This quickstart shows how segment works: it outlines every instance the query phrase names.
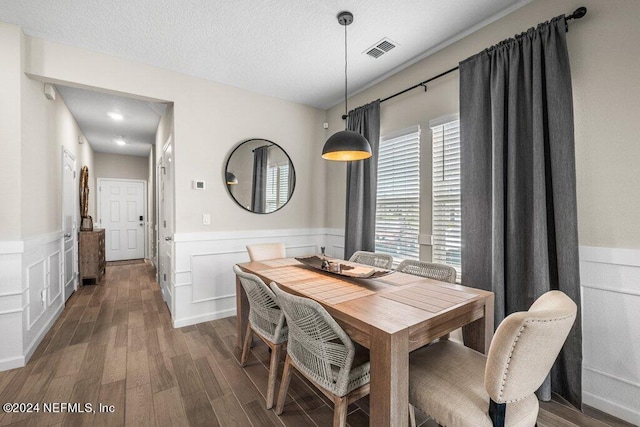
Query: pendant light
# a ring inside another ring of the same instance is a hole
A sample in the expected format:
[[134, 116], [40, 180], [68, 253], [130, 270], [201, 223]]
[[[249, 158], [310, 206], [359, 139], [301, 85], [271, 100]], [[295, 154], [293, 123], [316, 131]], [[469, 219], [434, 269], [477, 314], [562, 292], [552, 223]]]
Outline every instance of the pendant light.
[[[371, 146], [365, 137], [356, 132], [347, 130], [345, 121], [345, 130], [333, 134], [326, 142], [323, 148], [322, 158], [335, 161], [350, 161], [366, 159], [372, 156]], [[353, 14], [349, 12], [345, 11], [338, 14], [338, 22], [345, 27], [345, 117], [348, 111], [347, 104], [347, 28], [353, 21]]]
[[230, 172], [226, 172], [226, 181], [227, 185], [235, 185], [239, 182], [237, 178], [234, 174]]

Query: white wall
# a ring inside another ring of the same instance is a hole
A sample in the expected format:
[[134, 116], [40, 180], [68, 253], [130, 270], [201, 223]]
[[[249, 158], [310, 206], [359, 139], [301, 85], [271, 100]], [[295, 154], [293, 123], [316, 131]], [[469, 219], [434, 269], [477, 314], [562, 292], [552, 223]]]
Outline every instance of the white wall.
[[[226, 86], [137, 63], [66, 46], [26, 36], [27, 72], [39, 80], [129, 94], [142, 99], [173, 102], [173, 108], [162, 123], [157, 142], [162, 145], [170, 132], [174, 137], [175, 193], [175, 230], [177, 234], [201, 234], [237, 232], [245, 233], [244, 244], [252, 241], [251, 235], [274, 233], [273, 238], [286, 238], [281, 234], [302, 233], [311, 230], [313, 244], [324, 242], [323, 228], [325, 203], [324, 183], [325, 165], [319, 155], [324, 139], [322, 127], [325, 117], [325, 111]], [[282, 209], [270, 215], [256, 215], [239, 208], [227, 194], [224, 173], [226, 157], [237, 143], [250, 138], [264, 138], [274, 141], [287, 151], [296, 169], [296, 190], [290, 202]], [[187, 322], [208, 316], [219, 316], [218, 307], [198, 304], [186, 294], [175, 300], [176, 308], [174, 322]], [[178, 262], [191, 256], [186, 246], [175, 243], [173, 272], [182, 271]], [[210, 281], [207, 298], [225, 292], [226, 284]], [[193, 179], [207, 181], [206, 191], [192, 190], [191, 185]], [[192, 273], [198, 277], [210, 277], [201, 273], [211, 269], [205, 265], [197, 263]], [[232, 268], [226, 264], [216, 264], [216, 275], [228, 275]], [[182, 277], [177, 273], [171, 277], [171, 286], [180, 288]], [[203, 213], [211, 214], [211, 225], [202, 225]], [[216, 243], [211, 243], [204, 251], [216, 250]], [[100, 175], [99, 158], [96, 154], [96, 172]]]
[[103, 178], [130, 179], [147, 181], [149, 177], [149, 157], [122, 155], [98, 152], [94, 154], [94, 178]]
[[[0, 23], [0, 48], [2, 65], [0, 69], [0, 146], [2, 153], [0, 157], [0, 183], [0, 199], [2, 203], [0, 210], [0, 240], [18, 240], [20, 236], [20, 219], [21, 199], [20, 186], [16, 184], [16, 179], [20, 177], [21, 151], [20, 147], [21, 129], [20, 125], [21, 67], [21, 41], [22, 34], [19, 28], [13, 26]], [[7, 185], [3, 183], [12, 183], [15, 185]]]
[[[94, 152], [87, 140], [61, 96], [57, 95], [55, 102], [55, 120], [56, 138], [55, 145], [57, 150], [63, 147], [76, 157], [78, 177], [83, 166], [87, 166], [89, 170], [89, 174], [90, 178], [89, 183], [90, 188], [88, 214], [95, 218], [96, 201], [95, 176], [93, 175], [94, 167]], [[57, 220], [56, 224], [61, 223], [61, 199], [59, 196], [56, 202], [57, 204], [55, 210], [60, 216]], [[56, 162], [56, 167], [51, 177], [61, 177], [61, 162]], [[61, 183], [61, 179], [51, 179], [56, 187], [52, 191], [56, 193], [60, 193]], [[51, 159], [55, 160], [56, 152]], [[78, 142], [82, 139], [83, 143]]]
[[[131, 94], [140, 98], [174, 102], [176, 232], [204, 232], [225, 230], [305, 228], [324, 226], [324, 192], [318, 190], [324, 183], [324, 164], [319, 155], [324, 140], [322, 126], [326, 113], [320, 110], [134, 62], [67, 46], [27, 36], [29, 73], [41, 79], [65, 82], [70, 85], [82, 86]], [[240, 141], [257, 137], [271, 140], [282, 146], [289, 154], [298, 172], [296, 190], [292, 200], [286, 207], [271, 215], [254, 215], [239, 208], [227, 195], [223, 178], [224, 162], [232, 147]], [[207, 191], [191, 190], [192, 179], [207, 180]], [[202, 213], [211, 213], [211, 226], [202, 225]]]
[[179, 327], [234, 315], [236, 307], [235, 292], [235, 278], [231, 266], [237, 263], [249, 261], [245, 245], [278, 241], [285, 244], [287, 257], [302, 256], [319, 253], [321, 245], [327, 247], [326, 255], [341, 257], [343, 250], [340, 238], [337, 242], [330, 236], [341, 235], [340, 230], [330, 230], [319, 228], [312, 229], [287, 229], [235, 232], [185, 233], [177, 233], [174, 238], [176, 256], [175, 269], [175, 281], [172, 288], [175, 309], [172, 314], [174, 327]]
[[[578, 6], [586, 6], [589, 12], [582, 20], [571, 22], [567, 40], [572, 70], [574, 101], [579, 234], [580, 246], [601, 248], [599, 253], [618, 252], [621, 248], [635, 250], [635, 260], [640, 259], [640, 228], [637, 223], [640, 216], [640, 145], [637, 140], [640, 133], [640, 86], [638, 76], [640, 65], [640, 25], [640, 2], [628, 0], [572, 0], [568, 1], [536, 0], [351, 98], [348, 104], [353, 107], [387, 96], [453, 67], [461, 61], [485, 48], [560, 14], [572, 13]], [[584, 381], [585, 403], [637, 423], [640, 412], [639, 382], [640, 351], [636, 347], [640, 307], [637, 296], [640, 286], [635, 267], [625, 266], [599, 256], [594, 260], [580, 259], [583, 290]], [[427, 94], [417, 89], [381, 105], [381, 134], [416, 124], [421, 125], [421, 234], [431, 234], [431, 134], [428, 127], [428, 120], [458, 112], [458, 73], [455, 72], [430, 84]], [[345, 166], [328, 163], [327, 168], [327, 199], [335, 202], [327, 204], [326, 227], [344, 228]], [[345, 126], [340, 117], [345, 108], [339, 104], [327, 112], [330, 127], [327, 136]], [[422, 259], [430, 260], [430, 248], [423, 246], [421, 252]], [[598, 286], [613, 287], [616, 291], [595, 290], [590, 287], [594, 282]], [[633, 292], [619, 293], [620, 288]]]
[[4, 109], [0, 120], [10, 119], [1, 123], [2, 141], [2, 172], [11, 174], [3, 177], [1, 190], [3, 199], [0, 241], [0, 329], [2, 333], [0, 351], [0, 370], [23, 365], [62, 310], [62, 266], [61, 245], [62, 236], [61, 169], [63, 146], [80, 161], [92, 165], [92, 149], [77, 146], [78, 137], [83, 135], [61, 98], [52, 101], [45, 99], [42, 82], [30, 79], [23, 73], [26, 61], [24, 36], [18, 28], [0, 24], [0, 45], [4, 54], [0, 87], [2, 91], [0, 109]]
[[20, 227], [21, 199], [20, 187], [16, 181], [20, 179], [21, 151], [20, 147], [21, 129], [20, 125], [21, 67], [21, 32], [18, 28], [0, 23], [0, 48], [2, 64], [0, 68], [0, 148], [2, 153], [0, 160], [0, 196], [2, 203], [0, 210], [0, 331], [7, 331], [2, 334], [2, 344], [0, 348], [0, 370], [21, 366], [23, 350], [22, 323], [22, 258], [23, 246]]

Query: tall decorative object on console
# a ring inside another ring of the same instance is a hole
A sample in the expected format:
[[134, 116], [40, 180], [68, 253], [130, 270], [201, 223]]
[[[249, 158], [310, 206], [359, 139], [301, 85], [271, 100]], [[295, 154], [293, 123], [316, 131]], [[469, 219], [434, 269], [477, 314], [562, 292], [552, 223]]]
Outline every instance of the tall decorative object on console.
[[80, 198], [81, 220], [81, 224], [80, 231], [93, 231], [93, 224], [92, 217], [88, 215], [89, 193], [89, 185], [88, 187], [89, 173], [88, 168], [86, 165], [81, 168], [80, 183]]
[[79, 236], [79, 282], [82, 286], [84, 279], [95, 279], [96, 285], [100, 282], [105, 272], [106, 265], [105, 254], [105, 229], [95, 229], [92, 231], [80, 231]]

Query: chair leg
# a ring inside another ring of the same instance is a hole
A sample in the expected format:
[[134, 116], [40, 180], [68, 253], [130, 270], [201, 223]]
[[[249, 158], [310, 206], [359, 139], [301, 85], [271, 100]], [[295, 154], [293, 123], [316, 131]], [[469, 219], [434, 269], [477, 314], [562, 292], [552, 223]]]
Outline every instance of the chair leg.
[[245, 336], [244, 343], [241, 356], [240, 364], [243, 368], [245, 366], [253, 337], [253, 329], [252, 331], [251, 326], [248, 322], [245, 334]]
[[498, 403], [490, 399], [490, 404], [488, 413], [494, 427], [505, 427], [506, 411], [506, 403]]
[[266, 405], [267, 409], [271, 409], [274, 403], [275, 389], [278, 367], [282, 348], [283, 344], [277, 344], [273, 349], [270, 359], [269, 375], [268, 382], [267, 394], [266, 399]]
[[346, 425], [346, 421], [348, 404], [348, 400], [346, 396], [335, 401], [333, 427], [343, 427]]
[[291, 378], [292, 372], [292, 368], [289, 355], [287, 355], [285, 362], [282, 379], [278, 396], [278, 400], [276, 408], [276, 414], [281, 415], [283, 411]]

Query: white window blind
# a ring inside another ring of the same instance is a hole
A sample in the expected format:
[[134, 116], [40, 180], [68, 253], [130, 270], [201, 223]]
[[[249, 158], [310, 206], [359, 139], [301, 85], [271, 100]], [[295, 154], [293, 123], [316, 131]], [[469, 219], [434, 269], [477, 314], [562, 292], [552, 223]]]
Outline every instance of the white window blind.
[[459, 278], [461, 273], [461, 215], [460, 192], [460, 135], [459, 122], [457, 118], [449, 117], [430, 123], [432, 131], [433, 163], [433, 203], [432, 207], [433, 239], [433, 249], [432, 258], [434, 262], [450, 265], [456, 268]]
[[266, 193], [265, 191], [266, 212], [274, 212], [277, 208], [277, 173], [278, 169], [276, 165], [269, 165], [267, 168]]
[[417, 125], [409, 129], [381, 138], [378, 163], [375, 251], [390, 254], [397, 258], [408, 259], [419, 259], [419, 212], [420, 190], [420, 129]]
[[266, 212], [272, 212], [283, 206], [288, 201], [289, 183], [289, 164], [283, 164], [281, 165], [273, 164], [267, 166], [266, 197]]

